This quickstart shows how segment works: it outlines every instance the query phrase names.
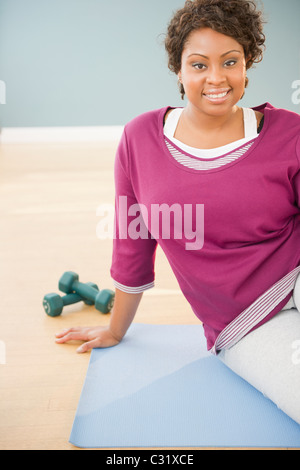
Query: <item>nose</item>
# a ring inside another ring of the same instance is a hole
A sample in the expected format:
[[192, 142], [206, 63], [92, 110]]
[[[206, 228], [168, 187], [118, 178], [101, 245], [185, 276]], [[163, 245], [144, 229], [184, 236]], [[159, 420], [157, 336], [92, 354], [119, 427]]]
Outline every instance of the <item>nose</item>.
[[216, 86], [224, 83], [226, 80], [223, 68], [217, 67], [211, 67], [208, 72], [209, 72], [207, 76], [207, 83], [211, 85], [216, 85]]

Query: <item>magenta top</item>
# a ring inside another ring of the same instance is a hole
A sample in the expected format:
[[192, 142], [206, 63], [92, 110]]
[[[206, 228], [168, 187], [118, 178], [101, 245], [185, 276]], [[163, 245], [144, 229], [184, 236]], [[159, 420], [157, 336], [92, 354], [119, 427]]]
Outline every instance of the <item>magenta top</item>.
[[169, 107], [145, 113], [127, 124], [117, 151], [115, 167], [116, 201], [116, 223], [111, 274], [116, 286], [125, 292], [138, 293], [154, 286], [155, 251], [159, 243], [167, 258], [184, 295], [203, 325], [209, 349], [215, 348], [219, 335], [230, 325], [235, 325], [235, 321], [254, 304], [261, 316], [256, 316], [256, 323], [249, 320], [245, 334], [267, 321], [282, 309], [291, 296], [294, 279], [287, 285], [284, 277], [300, 266], [300, 213], [299, 209], [300, 177], [300, 115], [286, 110], [278, 109], [267, 103], [253, 109], [264, 113], [264, 127], [258, 137], [228, 154], [212, 159], [201, 159], [183, 152], [164, 136], [164, 117]]

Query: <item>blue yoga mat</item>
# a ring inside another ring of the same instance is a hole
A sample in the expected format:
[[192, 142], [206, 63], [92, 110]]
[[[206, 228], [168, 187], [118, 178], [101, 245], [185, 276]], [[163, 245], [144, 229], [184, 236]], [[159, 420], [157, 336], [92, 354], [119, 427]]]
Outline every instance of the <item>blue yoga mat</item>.
[[231, 371], [216, 357], [207, 352], [202, 325], [155, 325], [133, 324], [121, 344], [113, 348], [93, 350], [70, 438], [71, 444], [83, 448], [138, 448], [142, 447], [169, 448], [188, 447], [192, 448], [211, 447], [277, 447], [300, 448], [300, 426], [292, 420], [259, 392]]

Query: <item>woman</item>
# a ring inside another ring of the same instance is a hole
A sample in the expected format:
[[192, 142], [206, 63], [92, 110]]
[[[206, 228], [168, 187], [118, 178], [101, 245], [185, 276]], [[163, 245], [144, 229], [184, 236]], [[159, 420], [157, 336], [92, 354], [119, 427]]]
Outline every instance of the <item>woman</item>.
[[[299, 167], [300, 151], [300, 116], [288, 111], [277, 109], [268, 103], [251, 109], [238, 106], [248, 83], [247, 70], [262, 59], [265, 39], [261, 14], [251, 0], [195, 0], [186, 2], [184, 7], [175, 14], [169, 25], [166, 41], [170, 69], [178, 75], [181, 95], [188, 97], [185, 109], [165, 108], [146, 113], [127, 124], [117, 153], [115, 170], [116, 188], [116, 235], [111, 272], [116, 288], [115, 304], [109, 327], [69, 329], [57, 335], [58, 344], [74, 339], [85, 341], [77, 352], [85, 352], [92, 348], [115, 346], [121, 341], [133, 320], [144, 291], [154, 286], [154, 263], [157, 244], [164, 250], [181, 288], [196, 315], [203, 323], [208, 348], [230, 367], [265, 394], [300, 425], [300, 366], [293, 359], [293, 347], [300, 340], [300, 315], [293, 302], [293, 291], [300, 268], [300, 214], [299, 207], [300, 177]], [[121, 210], [124, 199], [128, 208], [142, 207], [144, 226], [140, 226], [140, 236], [129, 236], [129, 228], [135, 221], [136, 211], [132, 211], [124, 218]], [[157, 217], [156, 223], [146, 217], [154, 206], [169, 211], [169, 231], [166, 237]], [[201, 229], [197, 223], [196, 207], [204, 206], [204, 243], [191, 243], [191, 236]], [[188, 221], [184, 211], [189, 207], [190, 232], [182, 231], [181, 220]], [[181, 216], [175, 215], [174, 207], [182, 209]]]

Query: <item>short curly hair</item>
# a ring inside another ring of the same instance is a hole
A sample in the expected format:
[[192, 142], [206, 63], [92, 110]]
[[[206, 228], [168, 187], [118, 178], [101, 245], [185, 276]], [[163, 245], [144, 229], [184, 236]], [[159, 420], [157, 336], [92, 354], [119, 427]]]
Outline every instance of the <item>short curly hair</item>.
[[[177, 75], [181, 69], [182, 52], [190, 34], [195, 30], [208, 27], [215, 31], [234, 38], [244, 49], [245, 56], [247, 60], [246, 68], [249, 69], [256, 63], [260, 62], [263, 58], [263, 54], [266, 40], [263, 30], [264, 21], [262, 11], [259, 10], [254, 0], [187, 0], [183, 8], [176, 11], [168, 26], [165, 42], [165, 46], [168, 56], [168, 68]], [[183, 85], [180, 83], [180, 90], [183, 100], [185, 92]], [[248, 86], [248, 78], [245, 85]]]

